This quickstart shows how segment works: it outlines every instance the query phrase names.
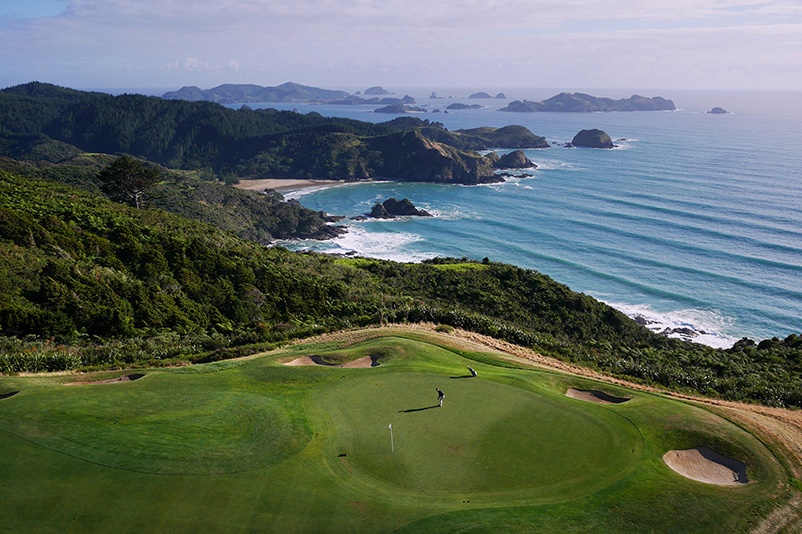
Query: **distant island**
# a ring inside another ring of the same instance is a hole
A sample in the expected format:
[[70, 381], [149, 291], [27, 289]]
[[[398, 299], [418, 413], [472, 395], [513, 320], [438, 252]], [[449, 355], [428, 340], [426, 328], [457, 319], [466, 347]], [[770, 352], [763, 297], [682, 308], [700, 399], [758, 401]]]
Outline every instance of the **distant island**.
[[421, 113], [426, 111], [424, 109], [417, 106], [412, 106], [404, 104], [391, 104], [384, 107], [380, 108], [374, 110], [374, 113], [400, 114], [409, 113]]
[[195, 102], [206, 101], [224, 104], [243, 104], [264, 102], [273, 103], [321, 103], [341, 105], [406, 105], [415, 104], [415, 99], [406, 94], [403, 98], [374, 96], [392, 94], [378, 86], [366, 89], [363, 95], [372, 95], [366, 99], [358, 94], [352, 95], [344, 91], [323, 89], [315, 87], [306, 86], [291, 82], [287, 82], [281, 85], [265, 87], [251, 84], [224, 84], [208, 90], [204, 90], [194, 86], [186, 86], [177, 91], [171, 91], [163, 94], [162, 98], [166, 100], [178, 100]]
[[306, 86], [290, 82], [273, 87], [266, 87], [250, 84], [224, 84], [208, 90], [204, 90], [194, 86], [186, 86], [177, 91], [168, 92], [162, 95], [162, 99], [171, 100], [198, 101], [209, 101], [223, 104], [240, 103], [272, 102], [277, 103], [299, 103], [332, 101], [344, 99], [349, 96], [348, 92], [336, 90], [329, 90]]
[[330, 101], [325, 101], [326, 104], [339, 105], [407, 105], [416, 103], [414, 98], [408, 95], [401, 98], [391, 97], [381, 97], [364, 98], [357, 95], [350, 95], [344, 98]]
[[392, 94], [392, 93], [386, 90], [380, 86], [374, 86], [369, 88], [364, 91], [364, 95], [371, 95], [376, 96], [376, 95], [380, 96]]
[[[419, 108], [410, 108], [417, 102], [409, 94], [401, 98], [384, 96], [392, 93], [379, 86], [370, 87], [364, 91], [363, 96], [342, 91], [325, 89], [288, 82], [277, 86], [262, 86], [251, 84], [225, 84], [206, 90], [193, 86], [188, 86], [162, 94], [164, 100], [178, 100], [195, 102], [206, 101], [223, 104], [276, 103], [323, 103], [333, 105], [376, 105], [385, 107], [374, 111], [382, 113], [398, 113], [421, 112]], [[542, 101], [517, 100], [510, 103], [500, 111], [521, 112], [591, 112], [676, 110], [673, 101], [658, 96], [649, 98], [637, 95], [617, 100], [580, 93], [564, 92]], [[494, 97], [485, 91], [470, 94], [467, 99], [506, 99], [505, 93], [499, 93]], [[477, 104], [453, 104], [447, 109], [479, 109]], [[715, 108], [709, 113], [721, 113], [720, 108]], [[432, 93], [430, 99], [442, 98]]]
[[709, 111], [706, 113], [711, 114], [727, 114], [730, 113], [726, 110], [720, 107], [714, 107]]
[[477, 104], [452, 103], [445, 109], [452, 110], [476, 109], [480, 109], [484, 106]]
[[649, 98], [638, 95], [634, 95], [630, 98], [615, 100], [610, 98], [596, 97], [582, 93], [572, 93], [564, 92], [539, 102], [525, 100], [521, 101], [517, 100], [512, 102], [500, 111], [519, 112], [598, 112], [631, 111], [672, 111], [677, 109], [672, 101], [658, 96]]
[[506, 95], [503, 93], [499, 93], [494, 97], [486, 92], [480, 92], [469, 95], [468, 99], [506, 99]]

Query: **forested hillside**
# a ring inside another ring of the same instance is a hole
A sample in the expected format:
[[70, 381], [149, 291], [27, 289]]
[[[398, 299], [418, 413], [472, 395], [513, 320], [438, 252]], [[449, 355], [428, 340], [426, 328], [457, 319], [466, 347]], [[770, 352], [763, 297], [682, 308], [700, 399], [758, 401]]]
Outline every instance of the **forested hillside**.
[[[243, 238], [267, 245], [277, 239], [328, 239], [341, 234], [345, 229], [329, 225], [326, 219], [317, 212], [307, 209], [296, 201], [285, 201], [281, 195], [274, 193], [269, 195], [233, 188], [217, 180], [214, 173], [199, 171], [178, 171], [160, 168], [163, 179], [151, 191], [150, 205], [186, 217], [232, 232]], [[55, 163], [48, 161], [53, 141], [38, 143], [27, 153], [36, 155], [36, 161], [21, 161], [0, 157], [0, 169], [27, 176], [50, 179], [62, 183], [77, 186], [90, 192], [100, 194], [99, 173], [113, 163], [117, 158], [111, 155], [78, 153]]]
[[755, 400], [775, 405], [802, 406], [802, 338], [796, 336], [753, 344], [746, 340], [727, 352], [655, 335], [622, 314], [586, 295], [575, 293], [539, 273], [489, 261], [441, 260], [415, 264], [292, 253], [280, 248], [266, 248], [218, 229], [155, 209], [133, 209], [88, 192], [47, 180], [0, 171], [0, 352], [0, 372], [38, 371], [211, 360], [250, 353], [286, 339], [325, 331], [384, 322], [429, 321], [468, 329], [534, 348], [550, 355], [632, 379], [734, 399]]
[[[495, 157], [483, 157], [474, 151], [492, 147], [548, 147], [544, 139], [521, 127], [448, 132], [440, 124], [418, 119], [403, 118], [379, 124], [268, 109], [254, 110], [244, 107], [236, 111], [211, 102], [174, 101], [139, 95], [116, 96], [76, 91], [40, 83], [31, 83], [0, 90], [0, 146], [2, 154], [17, 159], [37, 146], [49, 146], [48, 153], [69, 157], [74, 151], [113, 154], [124, 153], [172, 168], [191, 170], [208, 169], [219, 175], [357, 180], [376, 177], [407, 180], [464, 183], [468, 184], [498, 181], [493, 168]], [[404, 132], [415, 131], [425, 142], [405, 143]], [[398, 163], [410, 161], [427, 162], [413, 168]]]

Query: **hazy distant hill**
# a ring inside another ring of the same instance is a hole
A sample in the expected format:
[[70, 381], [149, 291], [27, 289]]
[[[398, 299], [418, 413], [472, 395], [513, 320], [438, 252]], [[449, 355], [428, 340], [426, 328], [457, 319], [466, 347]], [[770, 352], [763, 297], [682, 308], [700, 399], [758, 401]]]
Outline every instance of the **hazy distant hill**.
[[266, 87], [250, 84], [224, 84], [206, 91], [195, 86], [184, 87], [179, 90], [165, 93], [162, 98], [172, 100], [203, 101], [210, 101], [224, 104], [229, 103], [282, 102], [299, 103], [338, 100], [347, 97], [348, 93], [344, 91], [328, 90], [288, 82], [274, 87]]
[[596, 97], [582, 93], [572, 93], [564, 92], [540, 102], [530, 101], [514, 101], [500, 111], [529, 112], [602, 112], [625, 111], [658, 111], [663, 110], [672, 111], [676, 109], [673, 101], [657, 96], [652, 98], [635, 95], [629, 98], [616, 100], [610, 98]]

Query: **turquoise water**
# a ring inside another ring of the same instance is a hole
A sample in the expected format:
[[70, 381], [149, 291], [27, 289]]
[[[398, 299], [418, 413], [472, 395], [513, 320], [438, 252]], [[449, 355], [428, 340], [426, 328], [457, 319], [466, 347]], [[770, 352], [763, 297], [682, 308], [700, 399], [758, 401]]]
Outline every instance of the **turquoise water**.
[[[409, 261], [441, 256], [484, 258], [534, 269], [633, 315], [645, 317], [653, 329], [684, 328], [695, 331], [694, 340], [716, 346], [727, 346], [740, 337], [764, 338], [802, 332], [802, 108], [797, 104], [799, 95], [685, 95], [685, 100], [663, 93], [683, 109], [673, 112], [566, 114], [551, 113], [521, 114], [496, 111], [506, 102], [480, 101], [486, 108], [420, 116], [443, 122], [448, 129], [521, 124], [555, 144], [549, 149], [525, 151], [538, 167], [502, 184], [472, 187], [405, 183], [378, 183], [341, 186], [292, 194], [310, 208], [350, 216], [368, 212], [374, 203], [390, 197], [407, 198], [437, 217], [347, 223], [351, 232], [336, 241], [292, 243], [292, 247]], [[614, 150], [568, 149], [561, 146], [584, 128], [600, 128], [618, 140]], [[393, 117], [370, 113], [371, 107], [295, 106], [286, 107], [379, 122]], [[453, 102], [432, 100], [417, 98], [431, 110]], [[703, 113], [715, 105], [732, 110], [727, 116]]]

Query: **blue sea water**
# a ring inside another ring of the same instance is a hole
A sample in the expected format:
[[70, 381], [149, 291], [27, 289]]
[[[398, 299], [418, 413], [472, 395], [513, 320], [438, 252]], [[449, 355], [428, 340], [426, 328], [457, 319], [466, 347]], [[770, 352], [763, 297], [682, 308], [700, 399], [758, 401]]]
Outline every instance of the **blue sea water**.
[[[799, 94], [663, 93], [681, 108], [674, 112], [601, 113], [510, 113], [497, 111], [508, 101], [484, 100], [431, 100], [416, 96], [429, 112], [418, 116], [442, 123], [449, 129], [519, 124], [548, 139], [553, 147], [525, 152], [538, 165], [499, 185], [466, 186], [413, 183], [371, 183], [293, 192], [309, 208], [352, 217], [369, 211], [374, 203], [392, 197], [405, 198], [436, 215], [432, 218], [406, 218], [390, 221], [348, 222], [350, 233], [332, 242], [285, 243], [291, 247], [409, 261], [441, 256], [488, 258], [541, 272], [572, 288], [609, 303], [633, 317], [639, 315], [655, 330], [684, 329], [676, 335], [724, 348], [743, 336], [759, 339], [802, 332], [802, 108]], [[370, 112], [377, 106], [338, 106], [286, 105], [282, 108], [380, 122], [394, 117]], [[610, 134], [618, 146], [613, 151], [562, 147], [581, 129], [599, 128]], [[432, 113], [455, 101], [483, 104], [483, 109]], [[715, 105], [725, 107], [732, 113], [719, 115], [704, 113]], [[555, 93], [529, 96], [539, 100]]]

